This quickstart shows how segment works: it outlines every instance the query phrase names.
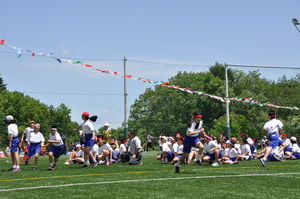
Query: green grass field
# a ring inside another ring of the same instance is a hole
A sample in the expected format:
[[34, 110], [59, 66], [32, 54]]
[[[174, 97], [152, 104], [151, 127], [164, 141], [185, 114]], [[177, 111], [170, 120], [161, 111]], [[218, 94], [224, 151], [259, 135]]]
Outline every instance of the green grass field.
[[157, 152], [143, 153], [143, 165], [114, 164], [109, 166], [101, 165], [95, 168], [81, 169], [81, 165], [63, 165], [68, 156], [62, 156], [54, 171], [48, 171], [49, 164], [47, 156], [41, 156], [35, 172], [31, 170], [33, 164], [27, 165], [21, 164], [22, 172], [8, 172], [7, 169], [11, 168], [11, 158], [0, 158], [0, 165], [1, 176], [0, 181], [0, 199], [28, 198], [32, 199], [37, 198], [119, 198], [231, 198], [299, 198], [298, 192], [300, 188], [300, 160], [288, 160], [284, 162], [268, 162], [269, 168], [262, 167], [259, 160], [246, 161], [233, 165], [221, 165], [218, 167], [213, 167], [207, 164], [205, 166], [187, 165], [182, 165], [180, 174], [175, 173], [173, 165], [163, 165], [155, 159]]

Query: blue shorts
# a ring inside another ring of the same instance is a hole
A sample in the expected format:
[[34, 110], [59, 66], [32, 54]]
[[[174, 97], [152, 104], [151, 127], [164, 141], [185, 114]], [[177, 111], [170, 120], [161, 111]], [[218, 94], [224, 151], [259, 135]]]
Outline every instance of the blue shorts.
[[18, 152], [18, 146], [20, 142], [19, 138], [18, 137], [14, 137], [13, 139], [12, 137], [11, 148], [11, 152]]
[[273, 157], [274, 153], [270, 153], [268, 157], [267, 157], [269, 161], [279, 161]]
[[275, 148], [281, 144], [282, 144], [283, 141], [279, 139], [279, 134], [277, 132], [273, 132], [275, 133], [269, 134], [269, 138], [270, 142], [269, 147]]
[[235, 158], [231, 158], [229, 159], [233, 162], [236, 161], [236, 157]]
[[176, 156], [178, 158], [180, 158], [184, 155], [181, 154]]
[[85, 134], [84, 147], [89, 147], [93, 148], [94, 144], [95, 144], [95, 140], [92, 140], [92, 134]]
[[[215, 153], [211, 154], [208, 153], [204, 156], [208, 156], [210, 160], [215, 160]], [[220, 156], [220, 153], [218, 158], [222, 158]]]
[[292, 148], [285, 148], [284, 151], [285, 153], [287, 151], [292, 152]]
[[195, 147], [197, 143], [200, 142], [199, 138], [197, 137], [185, 136], [183, 142], [184, 145], [183, 150], [184, 153], [190, 153], [191, 151], [191, 149], [194, 145]]
[[59, 158], [62, 153], [64, 149], [64, 145], [58, 146], [51, 145], [53, 146], [50, 148], [50, 152], [52, 152], [55, 158]]
[[294, 153], [293, 155], [298, 159], [300, 159], [300, 153]]
[[[174, 154], [170, 151], [169, 150], [166, 154], [166, 156], [168, 160], [168, 161], [172, 161], [174, 158]], [[164, 154], [161, 154], [161, 158], [162, 156]]]
[[29, 147], [27, 156], [30, 157], [34, 156], [36, 153], [40, 153], [41, 145], [40, 143], [30, 143], [30, 146]]

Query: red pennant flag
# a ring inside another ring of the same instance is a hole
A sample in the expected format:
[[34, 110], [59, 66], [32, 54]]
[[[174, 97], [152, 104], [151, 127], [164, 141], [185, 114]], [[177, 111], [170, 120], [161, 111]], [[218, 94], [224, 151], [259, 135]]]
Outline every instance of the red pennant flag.
[[81, 65], [87, 67], [92, 67], [92, 65], [85, 64]]
[[4, 40], [3, 38], [0, 42], [1, 45], [6, 45], [4, 44]]
[[122, 77], [132, 78], [132, 75], [123, 75]]
[[113, 74], [117, 75], [117, 72], [113, 72]]
[[168, 85], [169, 83], [170, 82], [166, 82], [161, 85]]
[[33, 53], [32, 51], [32, 57], [36, 56], [35, 55], [34, 51]]
[[96, 70], [101, 72], [103, 70], [97, 69]]

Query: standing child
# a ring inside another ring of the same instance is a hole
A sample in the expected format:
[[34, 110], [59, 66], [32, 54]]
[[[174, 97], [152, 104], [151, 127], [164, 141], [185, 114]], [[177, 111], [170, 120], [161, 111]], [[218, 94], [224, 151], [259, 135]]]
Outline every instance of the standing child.
[[91, 150], [95, 143], [95, 130], [93, 125], [92, 122], [94, 122], [97, 120], [97, 116], [93, 116], [90, 118], [88, 112], [84, 112], [82, 115], [82, 119], [83, 119], [82, 123], [75, 129], [72, 130], [74, 131], [78, 131], [81, 127], [85, 136], [84, 143], [84, 163], [82, 167], [80, 168], [88, 168], [89, 162], [89, 158], [91, 158], [93, 162], [93, 163], [92, 167], [95, 168], [98, 164], [98, 163], [91, 152]]
[[[53, 124], [50, 130], [52, 132], [50, 133], [48, 143], [45, 147], [51, 146], [49, 155], [49, 159], [50, 167], [49, 166], [48, 170], [54, 170], [55, 165], [56, 166], [58, 159], [63, 152], [65, 147], [61, 137], [59, 133], [57, 131], [57, 127], [54, 125]], [[54, 163], [53, 160], [53, 155], [54, 157]]]
[[32, 168], [32, 170], [36, 170], [36, 166], [38, 162], [38, 159], [41, 148], [41, 146], [44, 146], [44, 142], [45, 140], [43, 135], [39, 132], [40, 128], [40, 124], [36, 123], [34, 126], [34, 131], [29, 134], [28, 139], [28, 147], [29, 145], [27, 160], [26, 158], [25, 164], [28, 165], [29, 158], [33, 156], [35, 157], [34, 165]]
[[[271, 109], [268, 113], [270, 120], [264, 125], [263, 130], [267, 132], [269, 136], [268, 138], [270, 141], [270, 142], [269, 146], [266, 147], [266, 151], [264, 157], [261, 159], [260, 160], [263, 166], [266, 167], [267, 167], [267, 163], [268, 157], [272, 150], [273, 149], [280, 145], [281, 140], [279, 140], [279, 131], [281, 131], [283, 126], [282, 122], [281, 121], [276, 119], [276, 112], [272, 110]], [[273, 157], [279, 161], [282, 161], [280, 155], [274, 152]]]
[[19, 168], [19, 163], [18, 146], [20, 142], [20, 141], [18, 137], [18, 128], [16, 124], [15, 123], [13, 116], [10, 115], [6, 116], [6, 118], [5, 123], [8, 124], [8, 131], [9, 143], [9, 147], [11, 151], [12, 167], [12, 168], [7, 171], [21, 171], [20, 166]]
[[22, 147], [23, 141], [25, 136], [25, 141], [24, 152], [23, 161], [21, 162], [25, 162], [27, 158], [28, 148], [28, 137], [30, 133], [31, 132], [35, 129], [34, 128], [35, 121], [31, 120], [33, 121], [30, 121], [29, 127], [26, 128], [22, 134], [21, 139], [21, 143], [20, 141], [19, 147]]

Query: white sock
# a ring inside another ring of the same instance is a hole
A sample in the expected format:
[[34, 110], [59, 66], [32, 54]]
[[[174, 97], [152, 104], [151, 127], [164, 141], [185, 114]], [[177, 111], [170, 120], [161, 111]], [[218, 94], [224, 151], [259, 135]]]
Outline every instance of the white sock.
[[53, 167], [53, 163], [50, 163], [50, 166]]
[[16, 165], [12, 165], [14, 166], [11, 168], [16, 169]]

